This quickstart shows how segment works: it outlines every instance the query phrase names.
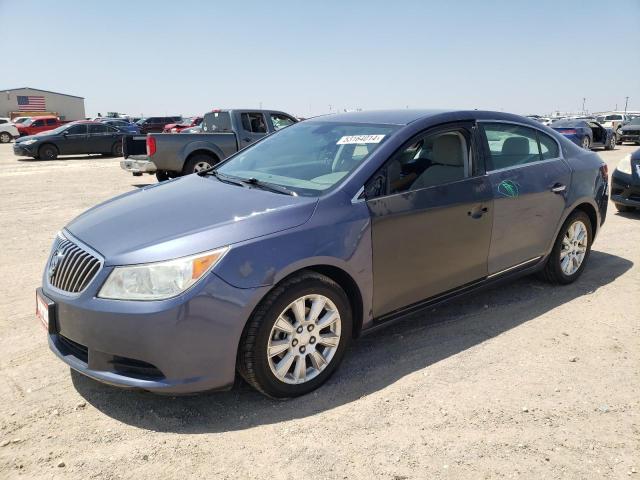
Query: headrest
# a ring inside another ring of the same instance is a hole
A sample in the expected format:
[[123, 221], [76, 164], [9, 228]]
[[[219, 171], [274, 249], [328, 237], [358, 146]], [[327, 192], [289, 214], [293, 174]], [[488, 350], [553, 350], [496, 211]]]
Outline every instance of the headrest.
[[452, 134], [445, 134], [436, 138], [433, 143], [433, 162], [439, 164], [451, 166], [463, 166], [464, 162], [464, 154], [461, 141], [458, 135]]
[[530, 148], [529, 139], [522, 137], [510, 137], [505, 140], [502, 147], [502, 154], [507, 155], [521, 155], [525, 156], [530, 154]]

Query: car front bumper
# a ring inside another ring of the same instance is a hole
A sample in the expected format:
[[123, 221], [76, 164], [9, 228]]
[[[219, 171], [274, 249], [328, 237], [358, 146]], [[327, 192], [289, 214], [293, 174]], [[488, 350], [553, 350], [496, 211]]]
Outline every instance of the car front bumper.
[[156, 165], [145, 157], [135, 157], [133, 156], [119, 162], [122, 169], [131, 173], [136, 174], [148, 173], [151, 174], [155, 173], [157, 169]]
[[17, 156], [25, 156], [32, 157], [36, 156], [36, 153], [32, 145], [27, 146], [22, 143], [14, 143], [13, 146], [13, 153]]
[[616, 169], [612, 175], [611, 194], [611, 200], [615, 203], [640, 208], [640, 178], [636, 179], [633, 175], [626, 174], [619, 171]]
[[640, 134], [632, 134], [624, 133], [624, 131], [621, 138], [621, 142], [636, 142], [636, 143], [640, 142]]
[[47, 333], [50, 349], [74, 370], [101, 382], [120, 387], [141, 389], [162, 393], [174, 394], [226, 389], [232, 387], [235, 377], [236, 353], [244, 325], [258, 302], [266, 292], [267, 288], [243, 289], [232, 287], [213, 273], [193, 288], [177, 298], [160, 301], [122, 301], [97, 298], [96, 294], [113, 267], [103, 267], [84, 293], [74, 296], [55, 290], [44, 278], [42, 293], [55, 303], [54, 323]]

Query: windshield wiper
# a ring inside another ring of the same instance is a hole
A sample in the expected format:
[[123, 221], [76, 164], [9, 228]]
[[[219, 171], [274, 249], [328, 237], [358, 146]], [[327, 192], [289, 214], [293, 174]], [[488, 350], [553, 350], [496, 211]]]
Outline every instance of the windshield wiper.
[[293, 196], [298, 196], [297, 193], [285, 187], [267, 182], [261, 181], [254, 177], [246, 179], [241, 179], [242, 182], [251, 185], [267, 190], [277, 193]]
[[235, 180], [235, 179], [220, 173], [214, 169], [208, 169], [196, 173], [201, 176], [207, 175], [211, 175], [217, 178], [219, 181], [244, 187], [244, 184], [239, 180]]

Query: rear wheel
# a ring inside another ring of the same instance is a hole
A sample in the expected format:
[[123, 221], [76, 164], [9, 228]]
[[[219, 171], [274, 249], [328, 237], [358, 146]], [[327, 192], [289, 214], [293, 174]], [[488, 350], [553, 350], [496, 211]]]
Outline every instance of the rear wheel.
[[40, 147], [38, 151], [38, 158], [45, 160], [55, 160], [58, 155], [58, 149], [53, 145], [47, 144]]
[[587, 150], [590, 149], [590, 140], [588, 136], [585, 136], [582, 140], [581, 144], [582, 148], [587, 149]]
[[243, 378], [256, 389], [269, 396], [278, 398], [293, 397], [305, 394], [317, 388], [325, 382], [336, 369], [343, 357], [351, 337], [352, 317], [349, 301], [343, 289], [328, 277], [309, 271], [294, 276], [284, 281], [265, 297], [248, 322], [241, 339], [238, 355], [238, 369]]
[[10, 142], [12, 138], [10, 134], [7, 132], [1, 132], [0, 135], [0, 143], [8, 143]]
[[161, 182], [175, 178], [179, 176], [179, 174], [175, 172], [172, 172], [164, 170], [159, 170], [157, 171], [156, 171], [155, 175], [158, 181]]
[[616, 136], [614, 135], [612, 135], [610, 139], [607, 143], [605, 147], [606, 150], [611, 150], [615, 149], [616, 143]]
[[542, 273], [544, 279], [551, 283], [558, 284], [569, 284], [576, 280], [581, 274], [585, 266], [590, 253], [592, 240], [592, 227], [590, 219], [585, 212], [578, 210], [572, 213], [562, 226]]
[[183, 170], [183, 174], [186, 175], [199, 172], [210, 168], [215, 165], [219, 161], [217, 159], [209, 155], [203, 154], [196, 154], [188, 159], [184, 166]]
[[120, 157], [123, 155], [123, 151], [122, 142], [116, 142], [112, 147], [111, 154], [115, 157]]

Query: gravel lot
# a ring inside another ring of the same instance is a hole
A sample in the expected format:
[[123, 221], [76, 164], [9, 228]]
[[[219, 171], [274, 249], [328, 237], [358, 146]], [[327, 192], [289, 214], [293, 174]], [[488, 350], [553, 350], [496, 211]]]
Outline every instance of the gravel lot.
[[[234, 391], [175, 398], [109, 388], [73, 373], [48, 350], [44, 331], [34, 317], [34, 296], [54, 234], [76, 214], [110, 197], [156, 180], [154, 176], [133, 177], [120, 170], [117, 159], [97, 157], [70, 157], [48, 162], [14, 158], [10, 145], [0, 145], [0, 292], [0, 478], [134, 479], [159, 478], [389, 479], [486, 478], [640, 478], [640, 214], [618, 214], [612, 205], [583, 277], [568, 287], [553, 287], [529, 277], [409, 319], [356, 341], [336, 375], [316, 393], [291, 401], [271, 401], [241, 384]], [[625, 146], [601, 154], [612, 170], [620, 158], [638, 147]]]

